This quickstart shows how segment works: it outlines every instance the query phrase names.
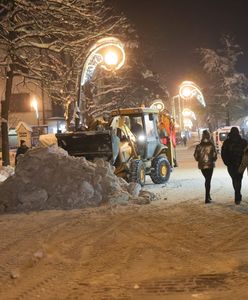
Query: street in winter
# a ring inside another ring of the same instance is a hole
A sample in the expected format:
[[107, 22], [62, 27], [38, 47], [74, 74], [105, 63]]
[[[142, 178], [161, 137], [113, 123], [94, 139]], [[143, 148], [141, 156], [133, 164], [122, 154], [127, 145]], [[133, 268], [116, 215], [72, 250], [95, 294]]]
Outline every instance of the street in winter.
[[144, 189], [155, 193], [157, 197], [148, 205], [121, 205], [115, 204], [93, 208], [70, 210], [57, 210], [1, 215], [1, 246], [0, 299], [243, 299], [247, 299], [248, 259], [247, 247], [248, 205], [248, 177], [245, 173], [243, 187], [243, 201], [239, 207], [234, 204], [233, 193], [226, 169], [219, 158], [213, 175], [212, 190], [213, 203], [204, 205], [204, 197], [203, 180], [200, 176], [193, 157], [193, 150], [182, 147], [178, 149], [178, 158], [180, 166], [173, 171], [169, 183], [156, 186], [149, 183], [145, 185]]
[[248, 299], [248, 86], [247, 0], [198, 1], [194, 0], [139, 0], [0, 0], [0, 266], [0, 300], [244, 300]]

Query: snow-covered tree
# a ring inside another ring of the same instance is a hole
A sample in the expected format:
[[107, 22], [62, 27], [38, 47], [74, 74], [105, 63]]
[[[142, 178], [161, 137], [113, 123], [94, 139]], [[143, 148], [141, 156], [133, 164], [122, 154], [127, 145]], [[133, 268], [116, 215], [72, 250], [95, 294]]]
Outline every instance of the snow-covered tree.
[[0, 75], [5, 79], [5, 96], [2, 102], [1, 117], [2, 148], [4, 165], [9, 164], [8, 126], [9, 108], [12, 90], [13, 80], [14, 76], [22, 76], [24, 83], [31, 80], [38, 84], [42, 83], [44, 87], [54, 100], [61, 101], [66, 106], [77, 97], [77, 87], [78, 79], [88, 47], [98, 39], [103, 36], [115, 34], [120, 34], [127, 27], [124, 18], [120, 17], [115, 17], [103, 4], [102, 0], [89, 1], [79, 0], [2, 0], [0, 4]]
[[223, 36], [221, 40], [223, 48], [215, 50], [203, 48], [199, 50], [202, 60], [203, 68], [210, 77], [208, 92], [209, 105], [213, 114], [219, 119], [225, 119], [226, 125], [230, 125], [231, 119], [239, 118], [243, 113], [245, 108], [247, 108], [245, 92], [247, 88], [248, 84], [247, 78], [244, 74], [237, 71], [237, 63], [239, 58], [242, 54], [240, 47], [234, 43], [233, 39], [228, 36]]
[[[127, 57], [125, 65], [116, 74], [103, 72], [105, 70], [99, 70], [97, 75], [91, 84], [92, 92], [89, 109], [91, 114], [97, 116], [103, 111], [109, 111], [114, 108], [127, 107], [135, 107], [143, 105], [148, 106], [152, 103], [153, 100], [160, 98], [164, 100], [168, 100], [168, 92], [166, 86], [163, 84], [159, 74], [156, 74], [144, 63], [145, 59], [145, 55], [140, 47], [138, 42], [134, 43], [135, 38], [131, 44], [126, 44], [126, 49]], [[129, 36], [128, 40], [130, 40]]]

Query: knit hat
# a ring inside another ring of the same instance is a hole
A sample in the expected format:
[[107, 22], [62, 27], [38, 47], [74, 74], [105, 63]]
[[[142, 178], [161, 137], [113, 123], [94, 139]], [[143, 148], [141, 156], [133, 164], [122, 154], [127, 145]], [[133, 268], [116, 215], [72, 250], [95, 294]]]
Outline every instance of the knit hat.
[[209, 141], [210, 137], [210, 134], [208, 130], [204, 130], [202, 133], [202, 139], [208, 139]]
[[230, 131], [230, 134], [233, 135], [239, 135], [239, 131], [237, 127], [232, 127]]

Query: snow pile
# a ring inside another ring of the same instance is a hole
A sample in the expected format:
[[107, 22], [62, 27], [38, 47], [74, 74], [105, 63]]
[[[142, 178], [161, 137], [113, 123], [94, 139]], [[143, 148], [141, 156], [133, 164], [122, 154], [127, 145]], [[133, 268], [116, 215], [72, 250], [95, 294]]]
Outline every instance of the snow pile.
[[113, 166], [101, 159], [98, 160], [94, 163], [87, 161], [84, 157], [77, 158], [69, 156], [66, 151], [56, 146], [51, 147], [39, 148], [29, 151], [19, 159], [16, 168], [15, 174], [0, 185], [0, 212], [9, 211], [25, 211], [49, 209], [66, 209], [90, 207], [95, 207], [105, 203], [112, 205], [134, 203], [149, 203], [152, 197], [150, 193], [142, 192], [140, 186], [134, 183], [129, 183], [113, 174]]
[[1, 182], [5, 181], [8, 177], [13, 175], [14, 173], [14, 168], [10, 166], [4, 167], [5, 166], [1, 167], [0, 168], [0, 182]]

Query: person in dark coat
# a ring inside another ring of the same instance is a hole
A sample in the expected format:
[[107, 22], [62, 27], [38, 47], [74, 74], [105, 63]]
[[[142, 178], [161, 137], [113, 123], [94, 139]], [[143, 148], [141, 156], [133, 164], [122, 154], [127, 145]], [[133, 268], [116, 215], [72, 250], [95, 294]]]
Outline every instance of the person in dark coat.
[[184, 135], [183, 139], [183, 143], [185, 147], [187, 144], [187, 139], [186, 135]]
[[239, 131], [237, 127], [232, 127], [229, 134], [228, 135], [227, 139], [225, 140], [221, 149], [221, 156], [224, 163], [227, 167], [228, 172], [232, 180], [233, 187], [235, 192], [235, 204], [239, 205], [242, 200], [241, 189], [242, 184], [243, 172], [239, 173], [239, 168], [241, 163], [243, 154], [245, 149], [247, 145], [247, 141], [246, 140], [241, 138]]
[[20, 145], [17, 149], [15, 159], [15, 166], [17, 163], [17, 158], [20, 154], [24, 154], [28, 151], [29, 147], [26, 145], [26, 141], [25, 140], [21, 140], [20, 143]]
[[210, 188], [211, 190], [211, 181], [213, 173], [213, 170], [215, 166], [215, 162], [217, 159], [217, 152], [215, 147], [212, 141], [210, 134], [207, 130], [204, 130], [202, 136], [201, 142], [197, 145], [195, 149], [194, 156], [195, 159], [198, 163], [198, 167], [201, 171], [205, 179], [205, 203], [211, 203]]

